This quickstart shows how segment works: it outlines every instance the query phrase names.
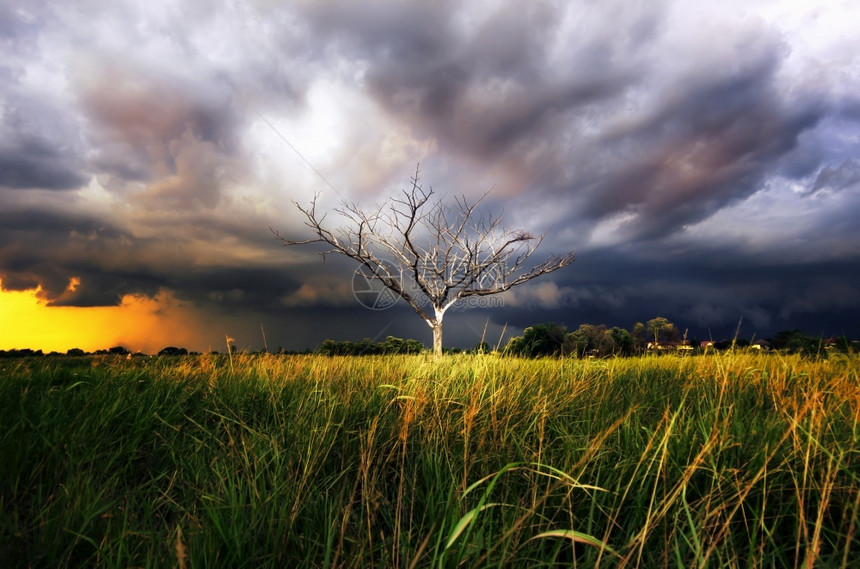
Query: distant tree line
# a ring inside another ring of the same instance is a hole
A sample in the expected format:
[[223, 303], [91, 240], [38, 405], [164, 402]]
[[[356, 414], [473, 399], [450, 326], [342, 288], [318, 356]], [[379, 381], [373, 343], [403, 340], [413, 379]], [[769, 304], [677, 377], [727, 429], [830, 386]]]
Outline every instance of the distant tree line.
[[769, 340], [770, 349], [791, 353], [802, 353], [808, 355], [822, 354], [831, 351], [842, 353], [850, 353], [860, 351], [860, 342], [850, 339], [845, 335], [827, 338], [810, 336], [798, 329], [782, 330]]
[[[24, 349], [0, 350], [0, 358], [5, 357], [29, 357], [52, 356], [70, 356], [74, 357], [95, 356], [147, 357], [150, 355], [140, 352], [133, 352], [122, 346], [116, 346], [108, 349], [100, 349], [92, 352], [88, 352], [79, 348], [71, 348], [64, 353], [58, 352], [50, 352], [46, 354], [41, 350]], [[199, 355], [199, 352], [190, 352], [184, 348], [179, 348], [170, 346], [163, 349], [158, 352], [157, 356], [174, 355]]]
[[[632, 356], [649, 352], [659, 353], [668, 352], [698, 353], [736, 349], [758, 349], [823, 357], [832, 352], [849, 353], [860, 351], [860, 342], [841, 336], [825, 338], [808, 335], [798, 329], [783, 330], [766, 340], [753, 341], [741, 338], [701, 341], [695, 338], [688, 339], [686, 332], [681, 333], [679, 327], [664, 317], [656, 317], [644, 323], [636, 322], [631, 329], [601, 325], [582, 324], [570, 333], [565, 326], [554, 323], [537, 324], [526, 328], [521, 336], [513, 337], [501, 351], [502, 355], [527, 358], [560, 356], [571, 357], [615, 357]], [[330, 356], [417, 354], [427, 349], [421, 341], [388, 336], [382, 342], [375, 342], [369, 338], [353, 341], [324, 340], [316, 350], [291, 351], [280, 349], [278, 354], [318, 354]], [[121, 346], [89, 352], [74, 347], [63, 354], [56, 352], [45, 353], [41, 350], [24, 349], [0, 350], [0, 358], [55, 356], [112, 356], [135, 357], [148, 355], [137, 352], [132, 352]], [[195, 355], [200, 354], [180, 347], [168, 346], [157, 352], [160, 357]], [[487, 353], [494, 351], [485, 341], [470, 349], [446, 348], [445, 353]], [[230, 352], [237, 353], [235, 346], [229, 344]]]
[[565, 326], [552, 323], [540, 324], [526, 328], [522, 336], [512, 338], [505, 348], [504, 354], [522, 357], [561, 356], [590, 357], [630, 356], [650, 352], [658, 353], [669, 352], [698, 353], [744, 348], [777, 351], [783, 353], [799, 353], [811, 356], [824, 356], [832, 352], [851, 353], [860, 350], [860, 343], [843, 336], [829, 338], [810, 336], [797, 329], [780, 331], [770, 339], [755, 341], [739, 338], [715, 341], [687, 338], [687, 332], [681, 333], [676, 325], [664, 317], [656, 317], [644, 323], [636, 322], [630, 331], [623, 328], [602, 325], [581, 324], [577, 330], [569, 333]]
[[506, 354], [524, 357], [559, 356], [592, 357], [631, 356], [650, 349], [657, 350], [691, 348], [695, 342], [681, 335], [677, 327], [665, 317], [656, 317], [644, 323], [638, 322], [629, 330], [619, 327], [609, 327], [603, 324], [597, 325], [581, 324], [577, 330], [568, 332], [565, 326], [553, 323], [540, 324], [526, 328], [522, 336], [512, 338], [504, 350]]
[[371, 355], [416, 354], [425, 350], [424, 344], [414, 339], [403, 339], [392, 336], [388, 336], [384, 341], [375, 343], [369, 338], [365, 338], [359, 341], [345, 341], [339, 342], [329, 339], [323, 341], [317, 351], [319, 354], [332, 356], [337, 355]]

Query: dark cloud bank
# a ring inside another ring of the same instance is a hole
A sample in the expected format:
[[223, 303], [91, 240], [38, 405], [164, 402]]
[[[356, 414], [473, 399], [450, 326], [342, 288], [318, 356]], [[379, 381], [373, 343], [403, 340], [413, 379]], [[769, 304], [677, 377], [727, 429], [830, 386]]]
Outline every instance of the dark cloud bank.
[[[395, 130], [410, 139], [368, 178], [369, 164], [317, 162], [319, 169], [352, 199], [383, 201], [387, 192], [403, 186], [420, 160], [426, 181], [440, 192], [475, 197], [494, 186], [487, 206], [504, 210], [510, 223], [546, 233], [545, 253], [576, 249], [574, 266], [507, 299], [503, 307], [458, 311], [447, 320], [446, 344], [473, 345], [486, 336], [549, 320], [575, 327], [584, 322], [624, 326], [662, 314], [699, 337], [730, 335], [743, 317], [742, 333], [761, 337], [794, 326], [812, 333], [860, 335], [860, 169], [857, 158], [860, 100], [843, 83], [859, 76], [855, 45], [829, 49], [830, 65], [818, 67], [800, 28], [787, 29], [750, 11], [743, 19], [660, 1], [637, 9], [596, 2], [505, 4], [491, 10], [458, 3], [379, 2], [345, 6], [338, 2], [274, 3], [240, 10], [228, 2], [203, 11], [188, 3], [167, 14], [137, 13], [132, 5], [74, 11], [41, 5], [0, 12], [3, 57], [0, 61], [0, 279], [9, 291], [41, 286], [44, 298], [55, 305], [116, 305], [125, 294], [153, 295], [165, 289], [241, 329], [252, 345], [262, 322], [273, 344], [302, 349], [330, 336], [339, 339], [400, 335], [429, 340], [429, 329], [403, 305], [377, 313], [359, 307], [348, 291], [351, 265], [279, 248], [267, 228], [304, 235], [289, 200], [307, 201], [315, 191], [330, 189], [285, 145], [264, 148], [257, 141], [268, 128], [259, 117], [288, 121], [312, 110], [314, 86], [326, 81], [364, 102], [379, 130], [364, 132], [360, 117], [325, 135], [355, 142], [336, 156], [357, 155]], [[346, 180], [376, 180], [380, 187], [350, 188]], [[81, 279], [76, 290], [67, 290], [72, 276]]]

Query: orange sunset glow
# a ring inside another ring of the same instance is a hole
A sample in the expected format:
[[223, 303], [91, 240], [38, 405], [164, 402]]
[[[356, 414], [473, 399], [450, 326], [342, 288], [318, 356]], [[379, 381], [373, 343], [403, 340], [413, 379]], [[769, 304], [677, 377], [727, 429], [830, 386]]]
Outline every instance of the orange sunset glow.
[[0, 349], [25, 349], [64, 352], [72, 348], [93, 351], [120, 345], [134, 352], [154, 353], [168, 345], [187, 345], [193, 340], [196, 332], [192, 309], [165, 291], [153, 298], [136, 295], [126, 295], [118, 306], [89, 307], [49, 306], [40, 296], [41, 288], [22, 291], [8, 291], [0, 289]]

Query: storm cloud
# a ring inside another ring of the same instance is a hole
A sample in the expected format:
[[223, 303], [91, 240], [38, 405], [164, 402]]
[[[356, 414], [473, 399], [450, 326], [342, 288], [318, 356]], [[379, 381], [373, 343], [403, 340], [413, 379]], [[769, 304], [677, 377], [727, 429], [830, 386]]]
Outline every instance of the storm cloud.
[[790, 2], [731, 2], [709, 7], [680, 2], [405, 2], [223, 2], [186, 2], [159, 7], [130, 2], [33, 3], [0, 9], [0, 280], [5, 290], [39, 289], [42, 300], [54, 306], [116, 306], [128, 294], [156, 297], [165, 291], [226, 326], [252, 334], [264, 322], [274, 343], [303, 349], [329, 336], [344, 339], [395, 333], [427, 339], [428, 329], [403, 305], [381, 312], [365, 311], [351, 294], [352, 264], [279, 245], [268, 228], [299, 239], [308, 235], [292, 202], [307, 203], [317, 193], [320, 207], [332, 210], [342, 199], [379, 204], [406, 185], [419, 162], [424, 182], [442, 195], [488, 196], [486, 204], [513, 225], [545, 234], [543, 254], [577, 250], [574, 266], [502, 297], [504, 305], [459, 311], [449, 339], [462, 345], [478, 343], [485, 327], [495, 335], [541, 321], [620, 325], [663, 314], [700, 337], [730, 333], [743, 317], [746, 333], [762, 336], [793, 326], [824, 333], [860, 334], [860, 235], [860, 139], [860, 58], [851, 25], [859, 8], [846, 2], [807, 8]]

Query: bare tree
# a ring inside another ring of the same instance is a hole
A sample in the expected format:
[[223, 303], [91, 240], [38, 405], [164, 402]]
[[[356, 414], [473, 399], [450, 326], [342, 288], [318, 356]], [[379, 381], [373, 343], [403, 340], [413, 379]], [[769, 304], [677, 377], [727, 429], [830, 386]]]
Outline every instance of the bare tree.
[[462, 299], [498, 294], [571, 264], [574, 260], [573, 252], [552, 256], [533, 266], [527, 262], [545, 237], [504, 227], [500, 216], [483, 215], [477, 210], [488, 194], [470, 204], [465, 197], [456, 197], [448, 204], [435, 197], [432, 188], [426, 191], [419, 185], [420, 168], [416, 168], [410, 190], [405, 190], [387, 206], [366, 210], [353, 203], [343, 203], [335, 211], [345, 218], [347, 224], [333, 231], [323, 226], [326, 215], [317, 213], [315, 196], [308, 208], [295, 204], [305, 217], [305, 224], [313, 230], [314, 238], [300, 241], [292, 240], [272, 231], [287, 246], [323, 243], [330, 247], [320, 255], [337, 253], [358, 261], [367, 278], [376, 281], [405, 300], [432, 329], [434, 353], [442, 354], [442, 328], [444, 315], [449, 308]]

